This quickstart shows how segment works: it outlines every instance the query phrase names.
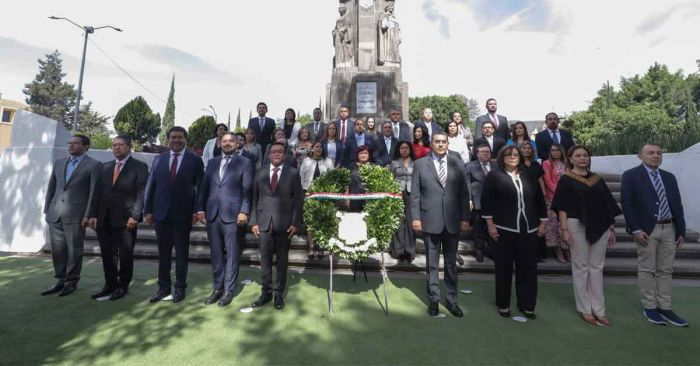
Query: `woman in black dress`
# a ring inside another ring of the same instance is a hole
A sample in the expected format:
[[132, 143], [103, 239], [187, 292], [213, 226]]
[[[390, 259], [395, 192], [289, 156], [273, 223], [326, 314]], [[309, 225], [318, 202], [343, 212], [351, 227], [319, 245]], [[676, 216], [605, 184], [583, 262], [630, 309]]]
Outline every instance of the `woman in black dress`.
[[521, 151], [513, 145], [506, 145], [499, 153], [497, 161], [499, 168], [491, 171], [486, 178], [481, 198], [482, 218], [486, 220], [489, 235], [493, 241], [492, 249], [495, 265], [496, 304], [500, 315], [504, 317], [510, 317], [511, 282], [515, 264], [517, 306], [525, 317], [532, 319], [536, 317], [534, 312], [537, 294], [537, 270], [538, 236], [544, 236], [547, 220], [547, 207], [540, 187], [535, 177], [525, 171], [521, 162]]
[[391, 256], [401, 261], [406, 261], [410, 263], [414, 260], [416, 247], [415, 234], [412, 228], [411, 207], [410, 195], [413, 169], [415, 159], [411, 143], [407, 141], [400, 141], [394, 151], [394, 155], [390, 167], [396, 181], [400, 184], [400, 188], [403, 196], [404, 208], [404, 221], [394, 234], [391, 245]]

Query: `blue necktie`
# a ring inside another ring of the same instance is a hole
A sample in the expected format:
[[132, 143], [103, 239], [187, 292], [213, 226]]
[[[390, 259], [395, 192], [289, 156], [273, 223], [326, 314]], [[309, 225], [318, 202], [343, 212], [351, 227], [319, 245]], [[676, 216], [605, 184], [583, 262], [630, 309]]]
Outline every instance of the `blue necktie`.
[[70, 179], [77, 165], [78, 161], [79, 160], [75, 158], [71, 158], [68, 163], [66, 169], [65, 181], [68, 182]]
[[657, 220], [660, 221], [671, 219], [672, 216], [670, 211], [670, 207], [668, 203], [664, 187], [662, 183], [661, 178], [657, 170], [651, 170], [650, 174], [653, 178], [654, 187], [658, 197], [659, 201], [659, 208]]
[[557, 144], [561, 143], [560, 142], [559, 135], [558, 136], [558, 132], [559, 131], [555, 130], [553, 132], [553, 142]]

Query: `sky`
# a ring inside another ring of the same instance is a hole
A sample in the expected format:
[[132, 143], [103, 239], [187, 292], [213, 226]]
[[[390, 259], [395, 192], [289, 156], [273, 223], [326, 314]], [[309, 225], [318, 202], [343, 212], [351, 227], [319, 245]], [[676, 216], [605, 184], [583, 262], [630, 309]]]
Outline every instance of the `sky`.
[[[307, 114], [325, 98], [326, 84], [330, 81], [333, 52], [331, 33], [336, 21], [337, 0], [174, 1], [75, 1], [23, 0], [2, 9], [6, 15], [0, 23], [0, 91], [3, 99], [24, 101], [23, 85], [33, 79], [38, 70], [37, 59], [57, 48], [62, 53], [67, 81], [77, 85], [83, 41], [82, 31], [68, 22], [48, 19], [51, 15], [70, 18], [80, 25], [112, 25], [125, 30], [100, 29], [90, 36], [83, 86], [84, 101], [92, 101], [96, 110], [111, 117], [132, 98], [142, 95], [154, 111], [163, 113], [171, 79], [175, 75], [176, 125], [187, 126], [212, 105], [223, 123], [230, 112], [233, 122], [240, 108], [244, 122], [259, 100], [267, 102], [272, 117], [281, 117], [288, 106]], [[642, 74], [655, 62], [666, 64], [673, 70], [682, 69], [686, 74], [699, 71], [696, 62], [700, 57], [700, 0], [490, 0], [397, 0], [396, 11], [402, 34], [401, 54], [404, 81], [408, 82], [410, 96], [462, 94], [479, 102], [483, 113], [486, 98], [496, 97], [500, 112], [513, 120], [541, 120], [550, 110], [564, 115], [585, 108], [605, 81], [617, 86], [620, 77]]]

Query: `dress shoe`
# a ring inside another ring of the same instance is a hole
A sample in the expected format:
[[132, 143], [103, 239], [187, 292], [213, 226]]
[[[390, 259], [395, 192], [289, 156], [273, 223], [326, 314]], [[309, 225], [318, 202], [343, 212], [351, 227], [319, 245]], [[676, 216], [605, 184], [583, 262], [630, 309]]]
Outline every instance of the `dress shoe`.
[[588, 323], [588, 324], [597, 326], [599, 325], [598, 322], [594, 316], [590, 314], [585, 314], [587, 315], [582, 314], [581, 316], [584, 322]]
[[483, 251], [479, 250], [476, 250], [475, 257], [476, 262], [478, 263], [482, 263], [484, 260], [484, 256]]
[[115, 291], [110, 294], [109, 299], [112, 300], [116, 300], [121, 298], [125, 296], [128, 292], [128, 290], [123, 288], [117, 288]]
[[158, 302], [162, 300], [166, 297], [171, 294], [170, 290], [159, 289], [150, 297], [149, 301], [150, 303], [154, 303]]
[[457, 264], [462, 265], [464, 265], [464, 260], [460, 254], [458, 253], [457, 252], [456, 259]]
[[59, 294], [58, 296], [62, 297], [67, 296], [71, 294], [77, 290], [76, 286], [72, 285], [65, 285]]
[[279, 310], [283, 309], [284, 305], [284, 301], [282, 296], [280, 295], [274, 297], [274, 308], [278, 310]]
[[439, 313], [439, 308], [438, 303], [435, 303], [431, 302], [428, 307], [428, 309], [427, 311], [430, 316], [434, 317], [438, 315]]
[[536, 319], [536, 315], [534, 312], [534, 311], [523, 310], [521, 311], [523, 315], [524, 316], [528, 319], [532, 320]]
[[509, 308], [504, 309], [500, 309], [499, 307], [498, 312], [501, 317], [508, 318], [510, 318], [511, 314], [511, 312]]
[[446, 306], [448, 310], [453, 316], [458, 317], [463, 317], [463, 312], [459, 306], [457, 305], [453, 305], [451, 306]]
[[209, 305], [213, 304], [219, 300], [222, 296], [223, 294], [223, 290], [214, 290], [210, 295], [210, 296], [205, 299], [204, 303], [205, 305]]
[[272, 296], [270, 295], [261, 295], [256, 301], [251, 304], [251, 307], [254, 308], [262, 307], [263, 306], [269, 302], [272, 301]]
[[183, 289], [176, 288], [173, 295], [172, 302], [174, 303], [178, 303], [185, 299], [185, 290]]
[[60, 292], [63, 290], [64, 286], [63, 284], [57, 284], [52, 287], [41, 292], [41, 296], [45, 296], [55, 294]]
[[105, 286], [100, 291], [93, 294], [91, 296], [92, 299], [97, 299], [106, 296], [110, 295], [113, 291], [113, 290]]
[[611, 322], [606, 317], [600, 316], [595, 316], [595, 317], [597, 321], [597, 325], [602, 326], [608, 327], [611, 326]]
[[220, 307], [224, 307], [229, 305], [232, 301], [234, 297], [234, 292], [232, 291], [226, 291], [223, 296], [218, 303], [219, 308]]

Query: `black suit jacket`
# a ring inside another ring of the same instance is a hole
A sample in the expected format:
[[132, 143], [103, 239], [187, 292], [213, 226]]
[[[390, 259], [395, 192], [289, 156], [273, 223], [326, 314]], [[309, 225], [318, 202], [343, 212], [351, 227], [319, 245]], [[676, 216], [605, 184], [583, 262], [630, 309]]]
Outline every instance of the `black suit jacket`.
[[[548, 159], [551, 146], [554, 143], [549, 133], [548, 129], [545, 129], [536, 135], [535, 141], [537, 146], [537, 151], [539, 158], [543, 161]], [[569, 148], [571, 148], [575, 143], [571, 134], [567, 131], [559, 129], [560, 140], [560, 144], [564, 146], [565, 151], [562, 154], [566, 154]]]
[[520, 233], [521, 229], [519, 218], [519, 205], [523, 205], [528, 226], [526, 230], [530, 233], [537, 231], [540, 221], [547, 221], [547, 208], [543, 193], [536, 177], [521, 169], [519, 176], [523, 189], [522, 202], [519, 202], [518, 194], [512, 179], [504, 169], [498, 168], [488, 174], [484, 183], [481, 197], [482, 219], [492, 218], [497, 228], [513, 232]]
[[[401, 141], [407, 141], [412, 142], [413, 140], [413, 134], [412, 129], [409, 124], [403, 121], [399, 121], [399, 135], [398, 139]], [[392, 129], [393, 127], [393, 121], [392, 123]]]
[[[353, 134], [347, 137], [345, 146], [344, 147], [343, 166], [348, 168], [357, 161], [357, 151], [359, 147], [354, 131]], [[374, 140], [372, 136], [365, 133], [364, 136], [364, 145], [368, 146], [372, 149], [374, 149]]]
[[[505, 145], [505, 141], [499, 136], [493, 135], [493, 139], [492, 158], [497, 158], [499, 152]], [[485, 137], [481, 136], [483, 137], [478, 138], [474, 141], [472, 154], [471, 155], [471, 161], [477, 160], [477, 150], [478, 146], [484, 144], [488, 145], [488, 142]]]
[[394, 152], [399, 142], [400, 141], [392, 136], [391, 139], [391, 150], [387, 151], [385, 140], [383, 135], [374, 140], [374, 144], [372, 156], [372, 161], [376, 164], [384, 167], [389, 165], [392, 161]]
[[[484, 183], [486, 179], [486, 176], [483, 171], [480, 161], [475, 160], [465, 164], [465, 172], [467, 184], [469, 185], [469, 189], [470, 199], [473, 204], [475, 210], [481, 210], [481, 199]], [[490, 168], [488, 172], [498, 169], [498, 165], [492, 159], [488, 164]]]
[[300, 227], [302, 222], [302, 208], [304, 199], [300, 176], [298, 170], [291, 166], [284, 164], [279, 178], [277, 191], [272, 192], [270, 182], [270, 165], [266, 164], [257, 171], [253, 186], [252, 214], [251, 215], [250, 226], [258, 225], [260, 231], [271, 231], [275, 233], [285, 233], [291, 225]]
[[191, 222], [196, 200], [196, 191], [203, 176], [204, 168], [201, 157], [187, 150], [183, 150], [184, 153], [181, 164], [174, 179], [170, 177], [170, 151], [166, 151], [155, 158], [149, 176], [146, 187], [144, 209], [145, 214], [152, 213], [156, 221], [163, 221], [167, 218], [179, 222]]
[[253, 129], [255, 136], [255, 141], [260, 145], [263, 152], [265, 151], [268, 144], [272, 142], [272, 134], [276, 126], [275, 122], [272, 118], [265, 117], [265, 122], [264, 127], [262, 131], [260, 129], [259, 117], [254, 117], [249, 120], [248, 127], [249, 128]]
[[[349, 139], [351, 135], [355, 134], [354, 125], [355, 120], [354, 119], [349, 117], [346, 121], [346, 141], [340, 141], [344, 144], [347, 144], [347, 139]], [[338, 118], [332, 122], [336, 125], [337, 136], [339, 140], [342, 135], [341, 134], [341, 122]]]
[[99, 182], [96, 191], [98, 203], [91, 217], [97, 217], [99, 226], [125, 227], [129, 217], [141, 223], [143, 217], [144, 197], [145, 188], [148, 176], [148, 168], [147, 164], [130, 156], [124, 164], [116, 181], [112, 184], [113, 173], [116, 164], [115, 160], [104, 163], [100, 169]]
[[[499, 126], [495, 130], [493, 135], [498, 136], [506, 142], [510, 137], [510, 129], [508, 123], [507, 117], [497, 114], [498, 118]], [[482, 133], [482, 126], [485, 121], [489, 121], [492, 122], [491, 117], [488, 113], [477, 117], [475, 123], [475, 138], [479, 138], [483, 136]]]

